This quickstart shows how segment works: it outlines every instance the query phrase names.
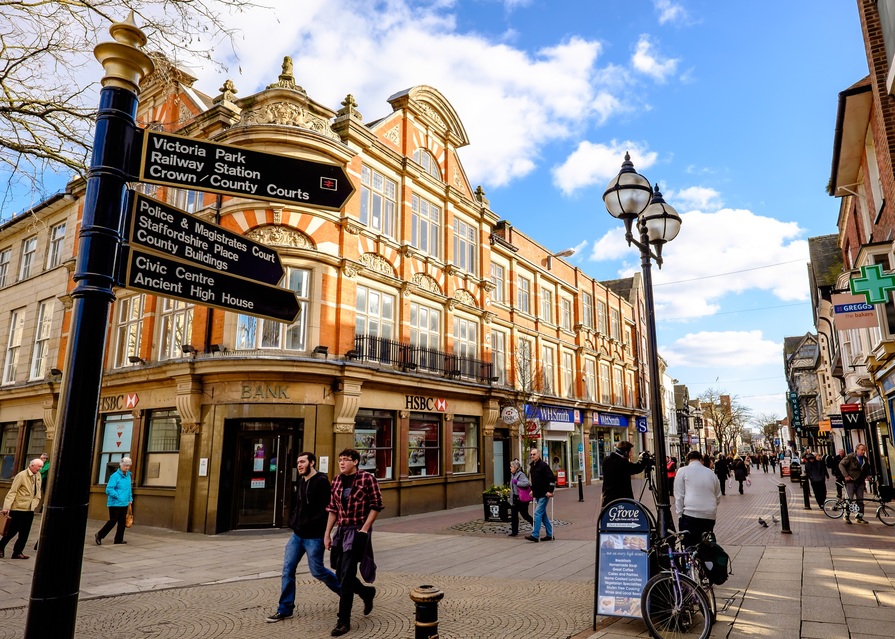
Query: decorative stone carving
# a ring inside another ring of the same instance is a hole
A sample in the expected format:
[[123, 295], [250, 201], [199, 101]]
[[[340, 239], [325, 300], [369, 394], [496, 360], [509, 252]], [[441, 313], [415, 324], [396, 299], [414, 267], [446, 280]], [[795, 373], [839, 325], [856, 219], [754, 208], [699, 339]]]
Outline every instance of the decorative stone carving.
[[242, 126], [272, 124], [291, 126], [307, 129], [331, 139], [340, 140], [339, 136], [331, 129], [328, 121], [308, 111], [297, 104], [281, 101], [274, 101], [261, 104], [257, 107], [245, 110], [240, 115], [240, 122]]
[[222, 93], [213, 99], [213, 103], [218, 104], [222, 102], [233, 102], [236, 98], [238, 91], [232, 80], [227, 79], [219, 90]]
[[462, 176], [458, 168], [455, 166], [453, 170], [453, 180], [454, 184], [457, 188], [461, 188], [463, 184]]
[[194, 434], [200, 432], [201, 424], [202, 382], [197, 378], [188, 375], [175, 378], [177, 391], [175, 402], [176, 407], [181, 419], [181, 432]]
[[405, 244], [401, 246], [400, 252], [403, 257], [408, 258], [413, 258], [416, 254], [416, 249], [409, 244]]
[[358, 221], [350, 217], [347, 216], [340, 218], [340, 226], [348, 233], [352, 235], [359, 235], [363, 227], [362, 227]]
[[273, 217], [273, 224], [278, 225], [282, 224], [282, 219], [283, 207], [277, 207], [272, 209]]
[[485, 192], [482, 186], [478, 185], [475, 190], [474, 195], [475, 199], [482, 204], [487, 207], [491, 204], [485, 196]]
[[341, 264], [341, 270], [344, 277], [349, 278], [355, 278], [360, 271], [364, 270], [364, 266], [356, 262], [346, 259], [344, 259]]
[[420, 112], [424, 114], [439, 127], [444, 130], [448, 130], [448, 127], [440, 115], [430, 104], [423, 102], [418, 102], [417, 104]]
[[493, 436], [496, 423], [500, 414], [500, 406], [498, 400], [489, 399], [483, 403], [482, 429], [485, 436]]
[[401, 410], [400, 412], [399, 410], [399, 418], [404, 419], [408, 419], [410, 414], [409, 411], [405, 410]]
[[43, 422], [46, 429], [46, 438], [54, 441], [57, 424], [56, 415], [57, 417], [58, 397], [58, 393], [53, 393], [50, 399], [45, 400], [43, 406]]
[[359, 382], [351, 380], [342, 380], [333, 394], [334, 402], [333, 433], [349, 434], [354, 432], [354, 427], [355, 419], [359, 406], [362, 384]]
[[456, 275], [462, 272], [460, 268], [452, 264], [447, 264], [444, 268], [448, 275]]
[[413, 283], [422, 289], [435, 294], [443, 294], [436, 280], [429, 275], [422, 273], [415, 273], [411, 279]]
[[401, 145], [400, 144], [400, 129], [398, 124], [396, 124], [385, 133], [383, 137], [397, 146]]
[[489, 311], [490, 312], [485, 312], [483, 315], [483, 322], [490, 325], [497, 316], [496, 313], [491, 312]]
[[283, 61], [281, 74], [278, 77], [278, 81], [266, 87], [269, 89], [281, 88], [293, 90], [306, 94], [305, 90], [294, 82], [293, 63], [291, 56], [285, 56]]
[[454, 299], [468, 306], [477, 307], [477, 305], [474, 296], [468, 291], [464, 289], [458, 289], [454, 294]]
[[286, 246], [290, 248], [309, 249], [315, 248], [312, 241], [304, 234], [296, 230], [289, 227], [272, 225], [265, 225], [251, 230], [245, 233], [245, 237], [262, 243], [266, 245]]
[[372, 253], [364, 253], [360, 258], [361, 263], [371, 271], [380, 273], [391, 277], [395, 277], [395, 270], [391, 263], [385, 258], [380, 255]]
[[336, 121], [340, 121], [350, 117], [362, 123], [363, 119], [361, 113], [357, 109], [357, 104], [352, 94], [347, 94], [346, 98], [341, 103], [343, 107], [337, 113]]
[[481, 285], [485, 291], [485, 292], [490, 293], [497, 289], [495, 284], [489, 280], [482, 280]]

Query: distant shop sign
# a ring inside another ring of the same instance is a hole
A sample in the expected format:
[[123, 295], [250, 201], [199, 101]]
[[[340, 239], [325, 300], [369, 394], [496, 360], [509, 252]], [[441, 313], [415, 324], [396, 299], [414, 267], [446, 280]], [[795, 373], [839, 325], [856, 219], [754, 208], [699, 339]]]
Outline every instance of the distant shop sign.
[[878, 321], [874, 305], [867, 303], [863, 295], [843, 294], [834, 294], [831, 299], [833, 306], [836, 328], [842, 330], [865, 328], [870, 328], [878, 326]]
[[526, 404], [525, 411], [527, 419], [536, 419], [542, 422], [564, 422], [577, 424], [581, 424], [581, 416], [579, 410], [552, 406], [534, 406], [530, 404]]
[[593, 421], [593, 425], [605, 426], [619, 428], [627, 428], [629, 425], [629, 421], [628, 417], [620, 414], [604, 413], [599, 412], [594, 414]]

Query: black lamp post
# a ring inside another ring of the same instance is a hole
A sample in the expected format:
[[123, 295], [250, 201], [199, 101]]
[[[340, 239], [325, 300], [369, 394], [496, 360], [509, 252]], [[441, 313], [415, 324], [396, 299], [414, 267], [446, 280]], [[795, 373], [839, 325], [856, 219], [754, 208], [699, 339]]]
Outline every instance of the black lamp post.
[[[680, 229], [681, 219], [678, 213], [664, 201], [658, 187], [652, 188], [648, 180], [636, 172], [627, 152], [620, 172], [609, 184], [603, 196], [608, 213], [624, 221], [628, 246], [634, 245], [640, 250], [644, 287], [649, 345], [650, 403], [656, 462], [656, 483], [658, 495], [657, 512], [658, 534], [663, 537], [674, 528], [669, 499], [667, 477], [665, 471], [667, 461], [657, 349], [657, 339], [651, 271], [651, 260], [655, 260], [658, 267], [662, 265], [661, 247], [676, 237]], [[636, 218], [639, 240], [635, 238], [631, 228]]]

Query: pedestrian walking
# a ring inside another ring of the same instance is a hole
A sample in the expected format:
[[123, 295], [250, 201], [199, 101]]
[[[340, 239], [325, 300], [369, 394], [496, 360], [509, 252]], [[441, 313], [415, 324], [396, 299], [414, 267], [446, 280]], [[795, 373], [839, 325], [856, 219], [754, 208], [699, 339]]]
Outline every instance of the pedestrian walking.
[[734, 479], [738, 482], [739, 488], [739, 494], [744, 494], [743, 484], [748, 478], [749, 470], [744, 460], [738, 455], [734, 457], [733, 466]]
[[687, 456], [687, 465], [678, 470], [676, 479], [677, 489], [675, 496], [675, 505], [679, 518], [678, 525], [680, 531], [684, 532], [683, 545], [687, 547], [695, 545], [701, 541], [704, 533], [713, 532], [718, 508], [721, 498], [721, 489], [719, 479], [714, 472], [703, 464], [703, 454], [698, 450], [691, 450]]
[[645, 452], [641, 454], [640, 459], [635, 463], [630, 461], [631, 452], [634, 445], [628, 441], [621, 441], [611, 454], [607, 455], [603, 462], [602, 506], [606, 505], [612, 501], [623, 498], [633, 499], [633, 492], [631, 480], [631, 476], [644, 471], [647, 467], [651, 467], [652, 458]]
[[312, 576], [325, 584], [330, 590], [340, 596], [339, 578], [324, 565], [324, 537], [328, 516], [327, 508], [331, 498], [331, 485], [326, 475], [316, 470], [316, 456], [311, 452], [300, 452], [296, 464], [299, 477], [296, 486], [295, 502], [288, 526], [294, 531], [286, 543], [281, 583], [281, 590], [277, 611], [265, 619], [269, 624], [291, 618], [294, 612], [296, 591], [296, 570], [301, 559], [306, 553], [309, 570]]
[[[532, 542], [545, 541], [552, 541], [554, 537], [553, 526], [546, 511], [549, 500], [553, 497], [556, 485], [556, 478], [550, 467], [541, 457], [540, 451], [533, 448], [530, 452], [530, 480], [535, 507], [531, 534], [524, 538]], [[545, 536], [540, 539], [540, 530], [542, 522], [545, 530]]]
[[769, 471], [769, 462], [768, 455], [763, 452], [760, 457], [760, 462], [764, 473], [767, 474]]
[[[857, 522], [863, 524], [869, 523], [864, 519], [864, 499], [865, 482], [870, 473], [870, 465], [867, 456], [867, 446], [862, 443], [855, 446], [855, 452], [844, 457], [838, 466], [844, 478], [847, 495], [849, 500], [856, 500], [858, 507]], [[851, 525], [850, 511], [846, 509], [845, 522]]]
[[669, 456], [666, 461], [666, 471], [669, 495], [673, 497], [674, 495], [674, 487], [677, 468], [677, 460], [674, 456]]
[[[340, 475], [333, 481], [330, 501], [327, 507], [328, 517], [324, 537], [324, 546], [332, 551], [331, 562], [339, 579], [341, 589], [337, 623], [330, 636], [341, 636], [350, 631], [350, 622], [354, 596], [359, 596], [364, 605], [362, 614], [367, 615], [372, 611], [376, 591], [374, 587], [361, 583], [357, 576], [359, 568], [362, 577], [368, 583], [374, 583], [376, 575], [376, 567], [373, 560], [372, 535], [372, 526], [383, 506], [380, 488], [377, 480], [371, 473], [357, 470], [361, 458], [358, 450], [346, 449], [339, 454]], [[333, 528], [338, 526], [334, 536]]]
[[7, 532], [0, 540], [0, 558], [4, 558], [6, 546], [13, 537], [17, 537], [11, 558], [25, 560], [31, 558], [23, 553], [29, 537], [35, 510], [41, 501], [42, 493], [40, 471], [43, 465], [41, 459], [32, 459], [27, 468], [16, 474], [4, 501], [2, 515], [8, 515], [11, 519]]
[[826, 483], [829, 477], [829, 473], [825, 463], [816, 457], [815, 453], [809, 452], [806, 457], [806, 461], [804, 469], [807, 479], [810, 483], [817, 503], [819, 508], [823, 509], [823, 504], [826, 499], [827, 491]]
[[101, 545], [103, 540], [113, 527], [117, 529], [114, 538], [114, 544], [128, 544], [124, 539], [124, 532], [126, 528], [126, 517], [133, 502], [131, 468], [133, 463], [131, 457], [122, 457], [119, 462], [119, 469], [114, 472], [107, 482], [105, 492], [107, 496], [107, 505], [110, 517], [106, 523], [94, 537], [96, 545]]
[[726, 484], [730, 474], [730, 466], [728, 458], [722, 454], [719, 454], [714, 464], [714, 471], [720, 483], [721, 496], [726, 495]]
[[846, 454], [844, 449], [839, 449], [837, 455], [830, 455], [827, 460], [827, 466], [836, 481], [836, 486], [837, 498], [842, 498], [842, 491], [845, 480], [839, 467], [840, 462], [845, 458]]
[[769, 461], [771, 468], [771, 472], [772, 474], [776, 472], [775, 468], [776, 470], [777, 457], [775, 453], [773, 453], [769, 455]]
[[514, 537], [518, 535], [519, 521], [520, 516], [533, 526], [534, 522], [532, 517], [529, 513], [529, 505], [532, 499], [532, 491], [530, 481], [522, 470], [521, 464], [518, 459], [513, 459], [510, 464], [511, 476], [511, 492], [510, 496], [511, 516], [511, 531], [507, 536]]

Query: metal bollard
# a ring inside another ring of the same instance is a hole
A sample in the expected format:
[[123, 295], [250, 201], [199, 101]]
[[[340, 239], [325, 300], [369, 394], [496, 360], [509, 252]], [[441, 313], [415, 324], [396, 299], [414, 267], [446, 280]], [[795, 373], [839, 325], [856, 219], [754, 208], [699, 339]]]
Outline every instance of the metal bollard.
[[578, 475], [578, 486], [579, 502], [584, 502], [583, 487], [583, 476], [580, 472]]
[[786, 486], [783, 484], [778, 484], [781, 516], [781, 533], [786, 534], [792, 534], [790, 527], [788, 508], [786, 493]]
[[801, 479], [803, 493], [804, 507], [805, 509], [809, 510], [811, 509], [810, 500], [810, 488], [808, 478], [803, 476]]
[[438, 639], [438, 603], [444, 596], [444, 592], [432, 585], [422, 585], [410, 592], [410, 597], [415, 604], [415, 632], [414, 639]]

